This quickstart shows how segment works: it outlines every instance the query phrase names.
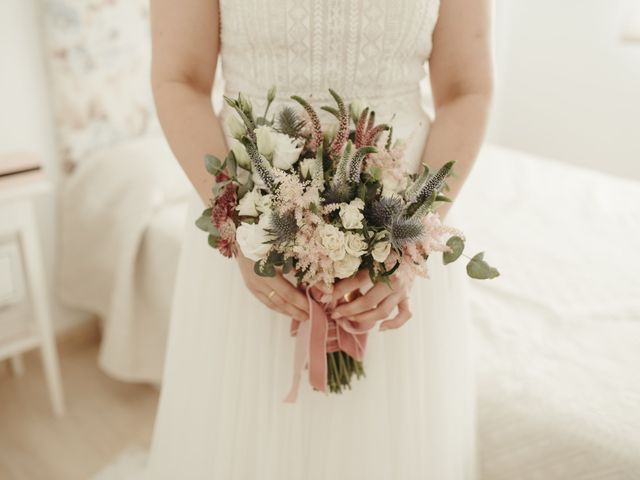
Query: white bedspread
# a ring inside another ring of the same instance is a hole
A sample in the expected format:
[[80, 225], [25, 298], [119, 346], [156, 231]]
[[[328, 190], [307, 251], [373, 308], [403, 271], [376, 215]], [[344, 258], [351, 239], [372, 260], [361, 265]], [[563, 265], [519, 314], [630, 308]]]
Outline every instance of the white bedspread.
[[174, 277], [186, 211], [187, 180], [162, 137], [147, 137], [104, 150], [83, 161], [64, 185], [61, 204], [61, 250], [59, 262], [58, 293], [67, 303], [98, 315], [103, 321], [103, 336], [99, 362], [103, 369], [116, 378], [129, 381], [160, 382]]
[[640, 182], [629, 181], [492, 146], [485, 148], [456, 208], [464, 223], [462, 227], [470, 239], [470, 251], [486, 250], [488, 260], [499, 268], [503, 276], [491, 282], [472, 282], [472, 298], [476, 330], [481, 461], [484, 477], [491, 480], [538, 479], [544, 480], [615, 479], [640, 479]]

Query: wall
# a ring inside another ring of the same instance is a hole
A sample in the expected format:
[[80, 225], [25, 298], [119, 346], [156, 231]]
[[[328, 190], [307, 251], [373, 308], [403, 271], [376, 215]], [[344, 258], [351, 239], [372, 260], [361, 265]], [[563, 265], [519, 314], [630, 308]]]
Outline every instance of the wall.
[[625, 20], [633, 7], [639, 8], [636, 0], [496, 0], [497, 90], [489, 139], [493, 142], [627, 177], [640, 178], [640, 43], [626, 45], [620, 39]]
[[[2, 66], [0, 77], [0, 152], [31, 151], [40, 155], [43, 160], [47, 177], [56, 185], [60, 175], [60, 170], [47, 85], [47, 76], [41, 39], [41, 29], [40, 2], [36, 0], [0, 0], [0, 62]], [[46, 240], [43, 244], [49, 284], [51, 283], [54, 261], [56, 216], [54, 196], [43, 198], [37, 204], [42, 237]], [[63, 329], [79, 321], [82, 317], [67, 311], [52, 298], [52, 307], [57, 329]]]

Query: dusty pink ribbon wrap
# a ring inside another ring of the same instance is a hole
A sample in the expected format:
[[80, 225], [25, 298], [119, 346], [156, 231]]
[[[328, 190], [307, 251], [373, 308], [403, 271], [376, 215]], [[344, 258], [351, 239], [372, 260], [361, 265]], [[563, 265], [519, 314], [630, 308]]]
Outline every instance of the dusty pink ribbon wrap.
[[311, 287], [306, 287], [306, 293], [309, 304], [310, 319], [303, 322], [292, 319], [290, 331], [296, 338], [294, 353], [294, 367], [292, 385], [284, 401], [291, 404], [296, 402], [303, 370], [307, 365], [309, 373], [309, 382], [313, 388], [326, 393], [327, 389], [327, 352], [343, 351], [358, 361], [362, 361], [367, 341], [367, 332], [371, 329], [372, 325], [365, 326], [342, 318], [335, 320], [328, 317], [326, 307], [314, 300], [310, 292]]

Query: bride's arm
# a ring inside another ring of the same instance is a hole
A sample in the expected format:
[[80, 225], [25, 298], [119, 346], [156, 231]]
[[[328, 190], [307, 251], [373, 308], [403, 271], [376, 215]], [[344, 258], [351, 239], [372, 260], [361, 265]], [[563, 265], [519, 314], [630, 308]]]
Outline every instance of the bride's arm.
[[174, 154], [205, 204], [210, 198], [213, 179], [204, 169], [204, 154], [212, 154], [224, 159], [227, 147], [220, 121], [213, 111], [211, 95], [219, 49], [219, 10], [217, 0], [151, 0], [152, 49], [152, 87], [159, 119], [166, 137]]
[[[446, 195], [453, 199], [457, 196], [472, 167], [483, 139], [487, 122], [493, 87], [491, 45], [491, 0], [446, 0], [441, 3], [439, 19], [433, 35], [433, 48], [429, 63], [430, 77], [434, 98], [436, 115], [423, 154], [423, 160], [433, 171], [449, 161], [455, 160], [454, 175], [447, 180], [451, 189]], [[450, 205], [445, 205], [439, 212], [444, 216]]]
[[[451, 189], [447, 194], [452, 199], [456, 197], [471, 169], [484, 135], [492, 92], [492, 74], [490, 20], [491, 7], [490, 0], [442, 0], [438, 23], [433, 34], [433, 48], [429, 63], [436, 110], [436, 117], [425, 146], [422, 159], [433, 169], [438, 168], [448, 161], [456, 160], [455, 176], [447, 181]], [[348, 317], [356, 321], [371, 322], [385, 319], [397, 306], [398, 312], [395, 317], [382, 323], [380, 329], [398, 328], [411, 317], [408, 298], [413, 278], [402, 267], [391, 278], [391, 290], [383, 282], [374, 286], [364, 295], [335, 309], [334, 315]], [[343, 280], [334, 286], [334, 300], [355, 289], [368, 286], [368, 271], [362, 270], [357, 276]], [[444, 216], [449, 208], [446, 204], [439, 212]]]
[[[158, 116], [166, 137], [176, 157], [204, 203], [208, 204], [214, 179], [206, 172], [203, 161], [205, 154], [212, 154], [224, 159], [228, 149], [220, 122], [212, 107], [211, 94], [219, 50], [219, 5], [217, 0], [151, 0], [152, 48], [152, 85]], [[246, 286], [255, 297], [269, 308], [299, 320], [307, 319], [308, 304], [305, 296], [280, 275], [271, 278], [259, 277], [253, 273], [253, 263], [238, 252], [236, 258]]]

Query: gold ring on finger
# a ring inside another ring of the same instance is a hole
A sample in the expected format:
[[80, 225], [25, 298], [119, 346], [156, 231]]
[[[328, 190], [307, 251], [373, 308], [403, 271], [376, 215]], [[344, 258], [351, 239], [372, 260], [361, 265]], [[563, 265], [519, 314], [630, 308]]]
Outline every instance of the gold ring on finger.
[[275, 290], [271, 290], [271, 291], [268, 295], [268, 299], [272, 299], [273, 295], [275, 295], [276, 291], [275, 293]]
[[356, 290], [352, 290], [354, 291], [349, 292], [343, 296], [344, 303], [345, 302], [350, 302], [357, 296], [356, 292], [358, 291]]

